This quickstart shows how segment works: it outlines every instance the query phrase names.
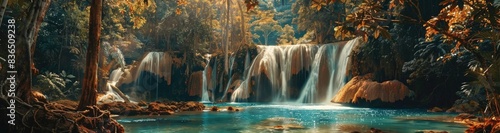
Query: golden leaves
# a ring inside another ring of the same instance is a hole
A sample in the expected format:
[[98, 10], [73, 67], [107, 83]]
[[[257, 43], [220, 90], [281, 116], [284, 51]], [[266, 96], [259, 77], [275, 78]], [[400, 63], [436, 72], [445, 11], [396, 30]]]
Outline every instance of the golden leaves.
[[341, 26], [336, 26], [334, 29], [335, 33], [334, 31], [334, 37], [340, 40], [343, 40], [347, 38], [354, 37], [354, 32], [353, 34], [354, 30], [352, 28]]
[[247, 8], [247, 12], [252, 9], [256, 7], [259, 3], [257, 0], [245, 0], [246, 8]]
[[313, 0], [313, 3], [311, 4], [311, 8], [318, 10], [317, 11], [321, 10], [322, 7], [327, 5], [327, 2], [325, 1], [318, 1], [320, 2]]
[[470, 27], [467, 25], [472, 24], [471, 22], [475, 21], [475, 17], [473, 17], [474, 12], [473, 8], [469, 5], [463, 5], [463, 7], [457, 6], [455, 0], [445, 0], [439, 4], [449, 4], [441, 10], [438, 16], [428, 20], [424, 26], [426, 29], [426, 40], [430, 42], [435, 34], [441, 34], [445, 33], [442, 38], [447, 42], [457, 41], [454, 39], [464, 39], [470, 35]]
[[176, 15], [180, 15], [182, 12], [182, 10], [178, 8], [177, 8], [175, 12], [176, 12]]
[[392, 9], [396, 7], [396, 6], [400, 6], [404, 5], [405, 1], [404, 3], [404, 0], [391, 0], [389, 4], [389, 9]]
[[177, 5], [180, 6], [185, 6], [189, 3], [185, 0], [177, 0]]

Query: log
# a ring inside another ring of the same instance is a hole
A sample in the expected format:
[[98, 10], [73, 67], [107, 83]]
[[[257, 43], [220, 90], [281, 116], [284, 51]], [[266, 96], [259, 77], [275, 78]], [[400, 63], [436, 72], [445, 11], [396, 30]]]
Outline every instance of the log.
[[113, 85], [110, 85], [113, 90], [118, 93], [119, 96], [124, 99], [125, 103], [130, 103], [130, 100], [122, 93], [120, 89]]

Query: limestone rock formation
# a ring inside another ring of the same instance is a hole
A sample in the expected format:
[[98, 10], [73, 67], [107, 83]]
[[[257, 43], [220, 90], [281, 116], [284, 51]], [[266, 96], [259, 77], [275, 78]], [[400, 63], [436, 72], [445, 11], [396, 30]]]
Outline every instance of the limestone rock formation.
[[188, 86], [188, 92], [189, 96], [197, 96], [201, 97], [202, 96], [202, 92], [203, 76], [203, 71], [199, 71], [192, 73], [189, 79]]
[[360, 102], [360, 99], [364, 99], [368, 101], [371, 101], [379, 99], [383, 102], [392, 103], [402, 100], [406, 97], [412, 96], [413, 92], [406, 86], [402, 83], [396, 80], [389, 81], [385, 81], [381, 83], [376, 82], [371, 80], [367, 78], [364, 78], [360, 76], [356, 76], [347, 83], [337, 94], [331, 101], [337, 103], [356, 103]]

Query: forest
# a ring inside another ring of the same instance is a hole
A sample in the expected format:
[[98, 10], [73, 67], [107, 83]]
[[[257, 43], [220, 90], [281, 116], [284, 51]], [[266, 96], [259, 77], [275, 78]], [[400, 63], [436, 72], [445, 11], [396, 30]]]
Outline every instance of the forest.
[[299, 132], [500, 132], [500, 63], [500, 0], [80, 0], [2, 0], [0, 10], [0, 110], [2, 121], [1, 127], [10, 132], [218, 132], [225, 128], [238, 132], [292, 131]]

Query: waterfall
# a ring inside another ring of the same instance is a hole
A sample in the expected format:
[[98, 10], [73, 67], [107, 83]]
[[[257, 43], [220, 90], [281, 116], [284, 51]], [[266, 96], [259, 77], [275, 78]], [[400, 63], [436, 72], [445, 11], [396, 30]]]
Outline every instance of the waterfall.
[[232, 84], [232, 79], [233, 81], [232, 75], [233, 67], [235, 63], [235, 58], [236, 58], [235, 54], [232, 54], [230, 57], [229, 61], [230, 65], [229, 72], [229, 82], [227, 84], [222, 97], [221, 99], [224, 100], [228, 92], [228, 90], [231, 84]]
[[[241, 84], [233, 93], [231, 97], [231, 102], [242, 101], [248, 101], [250, 97], [256, 101], [271, 101], [276, 102], [291, 101], [295, 101], [303, 103], [324, 102], [328, 102], [334, 95], [345, 83], [347, 63], [349, 55], [353, 47], [362, 41], [358, 38], [345, 42], [341, 42], [330, 44], [316, 45], [300, 44], [296, 45], [274, 46], [258, 46], [258, 54], [253, 61], [247, 70], [245, 66], [244, 80]], [[301, 86], [296, 80], [301, 78], [306, 83]], [[296, 77], [302, 74], [308, 74], [307, 77]], [[290, 79], [295, 76], [295, 80]]]
[[106, 86], [108, 90], [105, 95], [101, 97], [98, 101], [102, 103], [117, 101], [125, 102], [123, 101], [125, 100], [121, 98], [111, 87], [111, 86], [115, 86], [116, 84], [120, 79], [123, 73], [122, 68], [119, 68], [112, 71], [106, 84]]
[[208, 90], [207, 76], [208, 70], [210, 63], [210, 57], [207, 58], [207, 63], [204, 69], [203, 74], [203, 78], [202, 93], [202, 97], [201, 102], [210, 102], [208, 92], [207, 88]]
[[353, 48], [357, 45], [363, 42], [361, 38], [357, 38], [347, 42], [343, 47], [341, 52], [337, 61], [337, 65], [335, 77], [331, 83], [330, 82], [331, 93], [327, 93], [327, 98], [322, 102], [330, 102], [331, 98], [333, 98], [338, 91], [344, 86], [347, 81], [346, 80], [347, 69], [349, 61], [349, 56]]
[[107, 42], [103, 42], [103, 50], [105, 55], [107, 56], [111, 56], [111, 58], [117, 62], [120, 66], [121, 67], [112, 71], [106, 84], [107, 90], [108, 90], [105, 95], [101, 97], [98, 101], [101, 102], [124, 101], [111, 87], [111, 86], [115, 86], [122, 76], [123, 72], [124, 73], [123, 69], [125, 68], [125, 62], [124, 57], [121, 51], [116, 45], [112, 46]]
[[[313, 56], [311, 55], [317, 51], [317, 45], [288, 45], [286, 46], [258, 46], [259, 53], [251, 64], [249, 68], [245, 73], [245, 79], [232, 95], [231, 101], [239, 101], [247, 99], [249, 96], [253, 86], [257, 85], [255, 92], [264, 95], [263, 97], [256, 93], [256, 99], [265, 98], [269, 96], [273, 97], [272, 100], [276, 102], [283, 101], [287, 101], [290, 96], [288, 89], [289, 80], [292, 75], [298, 73], [302, 70], [309, 70]], [[264, 87], [266, 83], [259, 83], [267, 79], [269, 82], [270, 86]], [[251, 80], [257, 75], [257, 79]]]
[[[160, 89], [159, 83], [161, 79], [159, 78], [163, 78], [166, 80], [167, 84], [170, 84], [171, 80], [171, 75], [172, 59], [168, 53], [158, 52], [149, 52], [143, 59], [137, 69], [135, 82], [134, 87], [135, 85], [136, 89], [143, 90], [154, 90], [156, 91], [156, 95], [154, 95], [155, 99], [158, 99], [159, 95], [159, 87]], [[143, 76], [140, 74], [144, 74], [144, 72], [149, 72], [156, 75], [155, 79], [151, 79], [151, 76]], [[138, 95], [133, 90], [134, 95]]]
[[[324, 65], [322, 61], [323, 61], [322, 58], [325, 58], [324, 55], [329, 57], [325, 57], [327, 58], [331, 57], [332, 60], [327, 60], [329, 71], [329, 75], [334, 75], [335, 71], [335, 65], [330, 65], [335, 63], [334, 60], [336, 59], [335, 56], [336, 51], [337, 47], [333, 45], [328, 44], [326, 45], [322, 45], [319, 49], [314, 58], [314, 60], [312, 66], [312, 70], [307, 81], [305, 86], [304, 87], [298, 100], [297, 101], [301, 103], [311, 103], [315, 102], [318, 94], [317, 90], [320, 89], [324, 89], [318, 87], [319, 77], [320, 73], [324, 72], [325, 71], [320, 71], [320, 65]], [[332, 93], [332, 88], [328, 88], [328, 93]], [[329, 51], [332, 50], [331, 52]], [[334, 76], [329, 76], [332, 77]]]

